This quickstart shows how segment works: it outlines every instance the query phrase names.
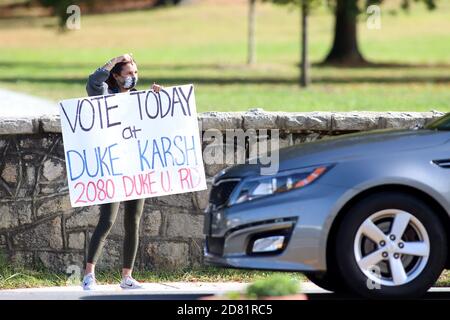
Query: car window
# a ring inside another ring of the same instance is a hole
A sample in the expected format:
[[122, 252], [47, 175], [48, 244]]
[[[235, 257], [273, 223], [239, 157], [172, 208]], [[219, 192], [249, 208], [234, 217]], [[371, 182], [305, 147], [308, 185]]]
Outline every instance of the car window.
[[450, 113], [443, 117], [438, 119], [427, 126], [427, 129], [442, 130], [450, 130]]

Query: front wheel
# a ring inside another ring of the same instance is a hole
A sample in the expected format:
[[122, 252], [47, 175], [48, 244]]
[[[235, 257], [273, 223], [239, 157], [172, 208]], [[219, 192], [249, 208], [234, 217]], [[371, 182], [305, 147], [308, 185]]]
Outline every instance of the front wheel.
[[422, 295], [435, 283], [444, 268], [447, 254], [447, 248], [446, 235], [439, 218], [427, 204], [413, 196], [407, 194], [390, 192], [372, 195], [359, 202], [351, 208], [343, 219], [338, 231], [335, 246], [336, 260], [342, 277], [349, 289], [360, 295], [370, 298], [410, 298]]

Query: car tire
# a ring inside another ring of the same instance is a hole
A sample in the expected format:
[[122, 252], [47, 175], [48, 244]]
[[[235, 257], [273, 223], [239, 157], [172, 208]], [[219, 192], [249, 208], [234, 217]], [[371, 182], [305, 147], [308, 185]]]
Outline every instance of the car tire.
[[447, 255], [447, 238], [441, 221], [435, 212], [423, 201], [409, 194], [397, 192], [382, 192], [367, 197], [355, 204], [348, 210], [340, 224], [337, 232], [335, 244], [336, 261], [343, 280], [348, 288], [353, 292], [367, 298], [412, 298], [421, 296], [435, 283], [444, 268]]

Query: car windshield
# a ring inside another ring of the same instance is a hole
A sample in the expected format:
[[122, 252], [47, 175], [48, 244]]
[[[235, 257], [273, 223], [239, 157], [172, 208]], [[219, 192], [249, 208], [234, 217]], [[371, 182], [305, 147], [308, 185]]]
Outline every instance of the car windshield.
[[426, 127], [427, 129], [440, 130], [450, 130], [450, 113], [443, 117], [436, 120], [431, 123]]

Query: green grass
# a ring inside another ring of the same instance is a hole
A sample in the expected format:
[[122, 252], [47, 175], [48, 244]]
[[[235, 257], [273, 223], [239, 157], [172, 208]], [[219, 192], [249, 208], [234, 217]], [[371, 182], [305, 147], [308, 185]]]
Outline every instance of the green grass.
[[[301, 111], [321, 110], [326, 111], [376, 110], [383, 111], [427, 111], [431, 110], [450, 111], [450, 18], [450, 3], [440, 1], [440, 9], [430, 13], [418, 5], [408, 14], [400, 12], [396, 16], [382, 13], [382, 30], [367, 30], [363, 15], [359, 25], [360, 49], [369, 60], [380, 63], [393, 62], [414, 64], [409, 68], [399, 66], [349, 69], [313, 66], [311, 71], [313, 83], [307, 90], [297, 87], [299, 47], [298, 11], [285, 7], [258, 3], [257, 32], [257, 66], [246, 67], [246, 3], [241, 1], [225, 5], [207, 3], [151, 10], [100, 15], [82, 15], [81, 30], [57, 33], [54, 18], [37, 18], [0, 20], [0, 87], [23, 91], [55, 100], [85, 96], [85, 82], [88, 74], [111, 57], [131, 51], [137, 60], [140, 74], [139, 89], [147, 88], [155, 81], [165, 86], [188, 83], [195, 83], [198, 111], [235, 111], [258, 107], [268, 110]], [[332, 39], [333, 19], [327, 10], [317, 10], [310, 18], [310, 54], [312, 62], [320, 62], [328, 52]]]
[[436, 282], [436, 286], [443, 287], [450, 287], [450, 270], [445, 270], [441, 275], [437, 283]]
[[[202, 266], [204, 267], [188, 268], [173, 270], [162, 270], [158, 271], [144, 270], [135, 270], [134, 277], [140, 281], [150, 283], [173, 282], [252, 282], [262, 279], [266, 279], [275, 276], [284, 275], [300, 281], [307, 281], [306, 277], [301, 273], [260, 271], [232, 269], [227, 269], [209, 266]], [[32, 269], [13, 265], [6, 263], [4, 260], [0, 262], [0, 289], [30, 288], [56, 286], [78, 285], [82, 279], [70, 280], [68, 275], [63, 273], [58, 273], [41, 268]], [[103, 270], [97, 272], [96, 276], [99, 284], [117, 284], [120, 280], [120, 274], [118, 270]], [[442, 287], [450, 287], [450, 271], [443, 272], [436, 285]]]
[[[274, 275], [283, 274], [299, 280], [305, 280], [304, 276], [300, 273], [286, 273], [263, 271], [242, 270], [232, 269], [225, 269], [214, 267], [205, 266], [201, 267], [179, 269], [170, 271], [166, 270], [153, 271], [147, 270], [135, 270], [133, 276], [140, 281], [148, 283], [175, 282], [251, 282], [260, 279], [264, 279]], [[15, 266], [4, 264], [0, 266], [0, 289], [29, 288], [56, 286], [79, 285], [82, 279], [70, 278], [68, 274], [61, 273], [57, 273], [41, 268], [32, 269], [19, 266]], [[96, 272], [96, 277], [99, 284], [115, 284], [119, 283], [121, 278], [120, 271], [114, 270], [101, 270]]]
[[[158, 270], [160, 271], [139, 270], [135, 271], [133, 276], [143, 282], [251, 282], [257, 279], [269, 277], [273, 275], [284, 274], [279, 272], [263, 271], [227, 269], [209, 266], [205, 266], [201, 267], [179, 269], [170, 271]], [[113, 272], [107, 270], [99, 273], [97, 277], [101, 283], [117, 283], [120, 279], [119, 271]], [[298, 279], [304, 279], [303, 275], [299, 273], [287, 273], [287, 275]]]
[[68, 275], [58, 274], [39, 267], [33, 269], [18, 265], [9, 264], [1, 251], [0, 253], [0, 289], [29, 288], [56, 286], [63, 286], [67, 284]]

